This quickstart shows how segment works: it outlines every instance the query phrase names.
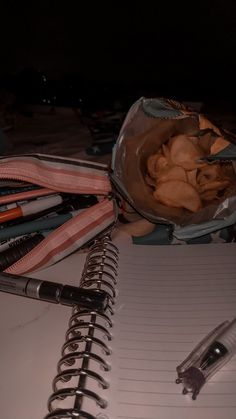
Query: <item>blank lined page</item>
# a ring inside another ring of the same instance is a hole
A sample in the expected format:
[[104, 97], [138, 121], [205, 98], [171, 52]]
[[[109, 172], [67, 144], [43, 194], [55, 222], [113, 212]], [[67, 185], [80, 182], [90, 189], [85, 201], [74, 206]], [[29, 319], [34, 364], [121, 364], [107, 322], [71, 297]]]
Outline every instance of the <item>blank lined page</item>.
[[[0, 418], [5, 419], [43, 419], [47, 412], [47, 401], [52, 391], [52, 382], [57, 372], [57, 364], [61, 355], [61, 348], [65, 340], [65, 333], [68, 327], [68, 322], [72, 311], [71, 307], [59, 305], [0, 292], [0, 335], [1, 339], [0, 352], [0, 369], [1, 373], [0, 388]], [[30, 277], [79, 286], [85, 255], [74, 254], [58, 263], [39, 272], [31, 273]]]
[[236, 417], [236, 356], [217, 373], [211, 379], [202, 389], [196, 401], [191, 400], [191, 395], [182, 395], [182, 384], [176, 385], [176, 368], [208, 332], [225, 320], [230, 320], [236, 316], [236, 244], [224, 244], [169, 246], [134, 246], [127, 244], [120, 247], [119, 280], [118, 284], [119, 294], [114, 321], [114, 331], [112, 369], [109, 406], [109, 417], [120, 419], [199, 419], [232, 419]]

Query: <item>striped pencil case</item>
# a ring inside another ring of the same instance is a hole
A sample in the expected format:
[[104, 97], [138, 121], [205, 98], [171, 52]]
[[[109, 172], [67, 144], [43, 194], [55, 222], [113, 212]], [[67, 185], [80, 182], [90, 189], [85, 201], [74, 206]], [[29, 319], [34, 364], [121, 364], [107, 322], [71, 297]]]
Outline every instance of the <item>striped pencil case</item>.
[[[44, 208], [43, 203], [53, 198], [56, 204], [55, 211], [45, 215], [45, 211], [40, 211], [32, 216], [26, 213], [14, 223], [0, 222], [0, 242], [2, 246], [5, 242], [9, 250], [11, 241], [21, 241], [21, 237], [28, 235], [33, 247], [23, 251], [23, 256], [5, 269], [3, 267], [8, 257], [4, 257], [2, 270], [9, 273], [20, 275], [39, 270], [57, 262], [70, 254], [86, 245], [94, 238], [111, 227], [116, 219], [116, 206], [112, 194], [111, 184], [109, 179], [107, 166], [99, 163], [39, 154], [28, 154], [0, 158], [0, 212], [0, 219], [3, 219], [3, 215], [9, 213], [8, 209], [17, 202], [29, 202], [39, 208]], [[70, 210], [57, 213], [56, 209], [63, 208], [63, 202], [67, 200], [71, 203], [71, 199], [78, 204]], [[27, 247], [26, 240], [21, 248]], [[22, 209], [28, 206], [22, 204]]]

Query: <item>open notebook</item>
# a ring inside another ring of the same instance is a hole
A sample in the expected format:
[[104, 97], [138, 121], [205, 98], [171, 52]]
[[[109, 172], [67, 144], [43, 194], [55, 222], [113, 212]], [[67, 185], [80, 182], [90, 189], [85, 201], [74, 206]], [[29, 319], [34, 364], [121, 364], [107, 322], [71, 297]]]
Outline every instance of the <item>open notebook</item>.
[[[176, 366], [181, 363], [198, 342], [211, 330], [221, 322], [236, 316], [236, 244], [223, 244], [172, 246], [134, 246], [118, 238], [116, 243], [120, 249], [117, 283], [118, 294], [115, 299], [114, 316], [108, 309], [107, 318], [91, 312], [89, 316], [77, 311], [77, 319], [71, 322], [72, 328], [66, 339], [75, 339], [89, 334], [94, 340], [90, 346], [64, 346], [64, 354], [72, 354], [59, 363], [59, 371], [56, 370], [71, 314], [70, 308], [25, 299], [5, 294], [0, 294], [1, 313], [0, 322], [1, 335], [0, 358], [1, 377], [0, 386], [0, 403], [1, 417], [5, 419], [43, 419], [47, 414], [47, 401], [52, 391], [52, 379], [61, 371], [76, 370], [73, 378], [68, 372], [67, 381], [54, 380], [58, 397], [51, 396], [51, 418], [77, 417], [68, 415], [74, 405], [85, 413], [79, 418], [98, 419], [190, 419], [234, 419], [236, 414], [236, 357], [223, 367], [202, 389], [196, 401], [192, 401], [189, 395], [182, 395], [182, 386], [175, 384]], [[84, 254], [75, 254], [54, 266], [34, 274], [33, 276], [76, 285], [80, 278], [85, 258]], [[114, 264], [113, 253], [108, 253], [106, 272], [98, 280], [113, 296], [109, 275], [109, 264]], [[62, 389], [77, 387], [79, 382], [80, 389], [76, 392], [71, 390], [67, 398], [59, 398], [65, 394]], [[81, 370], [81, 362], [86, 359], [88, 374]], [[59, 416], [59, 409], [53, 417], [53, 409], [63, 408], [64, 416]], [[91, 357], [83, 355], [87, 348], [92, 353]], [[92, 391], [83, 394], [82, 388]], [[112, 317], [113, 325], [108, 322]], [[88, 274], [86, 281], [92, 278]]]

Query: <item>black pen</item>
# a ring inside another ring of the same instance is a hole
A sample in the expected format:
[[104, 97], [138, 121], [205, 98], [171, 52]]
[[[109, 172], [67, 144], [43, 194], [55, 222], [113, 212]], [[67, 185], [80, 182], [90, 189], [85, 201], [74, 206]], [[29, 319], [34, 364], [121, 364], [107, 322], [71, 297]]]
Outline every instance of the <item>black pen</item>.
[[0, 273], [0, 291], [26, 297], [69, 306], [78, 305], [82, 307], [100, 311], [100, 310], [104, 311], [108, 305], [108, 295], [104, 290], [86, 289], [78, 287], [31, 278], [5, 273]]

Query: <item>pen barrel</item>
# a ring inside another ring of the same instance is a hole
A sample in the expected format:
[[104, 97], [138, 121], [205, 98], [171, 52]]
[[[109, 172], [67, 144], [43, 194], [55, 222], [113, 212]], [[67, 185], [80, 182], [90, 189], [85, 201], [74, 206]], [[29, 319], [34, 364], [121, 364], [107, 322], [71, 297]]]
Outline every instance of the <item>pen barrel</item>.
[[42, 300], [51, 302], [58, 303], [69, 306], [76, 305], [89, 309], [98, 310], [102, 311], [106, 309], [108, 301], [108, 297], [106, 292], [101, 290], [88, 290], [78, 287], [68, 285], [64, 285], [47, 281], [42, 281], [35, 279], [31, 279], [27, 286], [27, 295], [34, 298], [38, 298]]
[[102, 290], [98, 290], [94, 289], [92, 290], [76, 287], [65, 285], [62, 290], [60, 297], [60, 303], [66, 305], [72, 305], [72, 304], [84, 307], [95, 310], [100, 310], [102, 311], [106, 309], [108, 302], [108, 296], [106, 292]]
[[14, 207], [16, 208], [9, 209], [0, 213], [0, 223], [5, 223], [3, 222], [9, 221], [13, 219], [21, 217], [22, 214], [20, 208], [18, 207]]
[[[38, 298], [42, 300], [47, 301], [54, 303], [60, 303], [60, 296], [63, 288], [62, 284], [46, 281], [42, 281], [34, 279], [31, 279], [31, 281], [28, 286], [27, 289], [27, 294], [32, 297], [34, 298]], [[38, 288], [37, 286], [37, 281], [39, 284]], [[31, 286], [32, 283], [32, 287]], [[31, 291], [32, 288], [32, 292]]]
[[231, 355], [232, 356], [235, 352], [236, 354], [236, 319], [234, 319], [228, 326], [226, 329], [216, 340], [222, 344], [227, 350]]
[[29, 278], [25, 277], [19, 277], [15, 275], [3, 273], [0, 273], [0, 291], [11, 293], [17, 295], [25, 296], [26, 294], [26, 289]]
[[26, 216], [37, 213], [44, 210], [51, 208], [62, 203], [62, 198], [59, 194], [54, 196], [48, 197], [41, 198], [43, 199], [38, 199], [36, 200], [21, 206], [22, 214], [24, 216]]

